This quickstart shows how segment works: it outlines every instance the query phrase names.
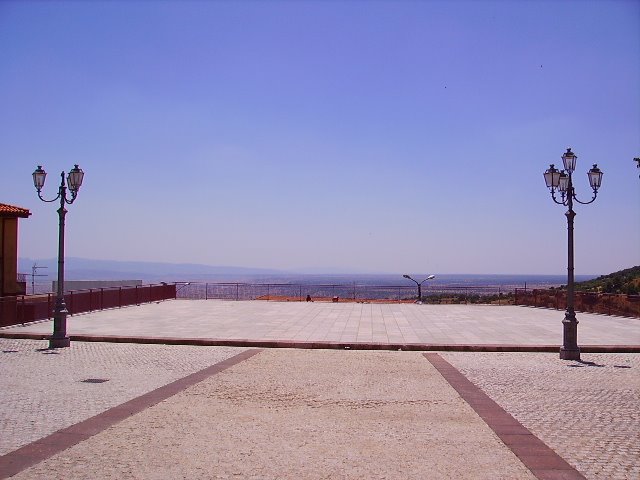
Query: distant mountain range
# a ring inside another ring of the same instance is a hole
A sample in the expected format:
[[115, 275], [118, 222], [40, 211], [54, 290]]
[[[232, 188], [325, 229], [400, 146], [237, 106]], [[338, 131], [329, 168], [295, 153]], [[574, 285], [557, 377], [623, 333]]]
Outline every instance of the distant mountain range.
[[[371, 281], [377, 284], [404, 282], [399, 273], [347, 270], [335, 267], [311, 267], [287, 270], [229, 266], [214, 266], [202, 264], [182, 263], [101, 260], [67, 257], [65, 261], [65, 280], [140, 280], [144, 282], [205, 281], [262, 282], [273, 281], [315, 281], [321, 283], [350, 283], [357, 280], [359, 283]], [[565, 282], [562, 275], [492, 275], [444, 274], [436, 272], [426, 272], [438, 274], [434, 283], [448, 282], [481, 284], [490, 283], [540, 283], [561, 284]], [[27, 282], [31, 282], [32, 268], [34, 264], [40, 267], [34, 272], [38, 275], [47, 275], [34, 278], [37, 283], [44, 283], [57, 279], [57, 259], [42, 259], [18, 258], [18, 272], [28, 276]], [[592, 279], [596, 275], [576, 275], [576, 281]], [[417, 277], [426, 277], [426, 274], [417, 274]]]
[[[88, 259], [72, 257], [67, 257], [65, 261], [65, 278], [69, 280], [91, 279], [96, 280], [135, 279], [147, 280], [174, 277], [180, 277], [186, 280], [200, 278], [210, 278], [236, 276], [277, 275], [289, 273], [281, 270], [227, 266], [214, 266], [199, 264], [179, 264], [158, 262], [117, 261]], [[41, 259], [19, 258], [18, 263], [18, 269], [20, 273], [31, 274], [34, 264], [44, 269], [38, 268], [37, 274], [46, 274], [53, 280], [57, 274], [57, 259]]]

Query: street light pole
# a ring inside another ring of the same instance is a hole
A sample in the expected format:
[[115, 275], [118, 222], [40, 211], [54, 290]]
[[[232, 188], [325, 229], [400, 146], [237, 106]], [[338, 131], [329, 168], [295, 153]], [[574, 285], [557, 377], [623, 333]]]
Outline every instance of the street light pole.
[[[588, 173], [589, 182], [594, 194], [590, 201], [582, 202], [577, 198], [573, 184], [572, 175], [576, 165], [577, 156], [568, 148], [562, 157], [565, 170], [559, 171], [551, 164], [544, 174], [545, 182], [550, 191], [553, 201], [569, 208], [565, 214], [567, 218], [567, 302], [565, 314], [563, 321], [563, 344], [560, 350], [560, 358], [567, 360], [580, 360], [580, 351], [577, 341], [577, 329], [578, 321], [575, 314], [574, 303], [574, 219], [576, 214], [573, 208], [574, 200], [578, 203], [587, 205], [595, 201], [598, 189], [601, 185], [603, 173], [595, 163]], [[560, 202], [556, 197], [556, 188], [562, 196]]]
[[[65, 230], [65, 218], [67, 211], [64, 204], [72, 204], [75, 200], [80, 187], [82, 184], [84, 173], [76, 164], [73, 169], [69, 171], [67, 178], [67, 184], [65, 182], [65, 172], [61, 172], [61, 181], [57, 196], [51, 200], [44, 199], [41, 194], [41, 190], [44, 185], [47, 173], [40, 166], [32, 173], [34, 185], [37, 191], [38, 197], [44, 202], [50, 203], [60, 199], [60, 206], [57, 211], [59, 216], [58, 247], [58, 267], [56, 299], [54, 313], [54, 320], [53, 333], [49, 342], [49, 348], [62, 348], [70, 346], [70, 339], [67, 335], [66, 323], [68, 312], [64, 298], [64, 252]], [[67, 199], [67, 185], [72, 197]]]
[[421, 282], [416, 281], [416, 280], [409, 276], [410, 275], [404, 274], [403, 277], [412, 281], [415, 282], [418, 288], [418, 295], [416, 303], [421, 303], [422, 295], [421, 291], [421, 287], [424, 282], [435, 278], [435, 275], [430, 275]]

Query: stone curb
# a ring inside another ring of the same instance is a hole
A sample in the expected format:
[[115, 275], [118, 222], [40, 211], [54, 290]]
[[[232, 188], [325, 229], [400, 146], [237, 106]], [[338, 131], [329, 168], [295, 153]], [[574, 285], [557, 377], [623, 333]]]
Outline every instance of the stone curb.
[[[516, 352], [555, 353], [559, 351], [560, 345], [529, 345], [507, 344], [442, 344], [408, 343], [362, 342], [304, 341], [284, 340], [219, 339], [211, 338], [146, 337], [98, 335], [70, 335], [71, 341], [88, 342], [98, 342], [177, 345], [241, 347], [252, 348], [278, 348], [376, 350], [429, 351], [472, 352]], [[640, 345], [581, 345], [579, 350], [583, 353], [640, 353]], [[0, 332], [0, 338], [46, 340], [50, 338], [50, 334], [12, 333]]]

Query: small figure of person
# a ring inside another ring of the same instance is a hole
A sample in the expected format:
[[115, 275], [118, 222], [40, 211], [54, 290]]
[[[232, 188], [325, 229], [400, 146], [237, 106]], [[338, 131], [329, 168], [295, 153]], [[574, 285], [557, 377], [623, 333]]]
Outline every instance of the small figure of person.
[[306, 296], [306, 300], [307, 302], [311, 302], [313, 301], [310, 295], [309, 294]]

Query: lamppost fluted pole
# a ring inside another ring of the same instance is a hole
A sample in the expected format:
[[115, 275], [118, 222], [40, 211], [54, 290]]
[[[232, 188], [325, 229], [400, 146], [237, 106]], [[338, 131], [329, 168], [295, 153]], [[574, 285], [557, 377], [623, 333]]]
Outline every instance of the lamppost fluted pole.
[[[575, 169], [577, 157], [569, 147], [562, 157], [565, 170], [559, 171], [551, 164], [544, 174], [545, 181], [554, 202], [563, 205], [568, 208], [565, 214], [567, 219], [567, 302], [563, 324], [563, 342], [560, 352], [560, 358], [567, 360], [580, 360], [580, 351], [577, 340], [577, 329], [578, 321], [575, 314], [574, 294], [574, 219], [576, 214], [573, 208], [574, 201], [581, 204], [589, 204], [595, 201], [602, 179], [603, 174], [596, 164], [587, 172], [590, 185], [593, 191], [593, 196], [590, 201], [582, 202], [577, 198], [573, 184], [572, 175]], [[561, 200], [556, 199], [556, 189], [561, 195]]]
[[[41, 190], [44, 185], [46, 178], [46, 173], [40, 165], [32, 174], [35, 187], [39, 198], [43, 201], [49, 203], [60, 199], [60, 206], [57, 211], [59, 218], [58, 241], [58, 266], [56, 299], [54, 311], [54, 320], [53, 333], [49, 341], [49, 348], [62, 348], [70, 346], [70, 340], [68, 336], [66, 327], [68, 311], [66, 305], [64, 297], [64, 256], [65, 234], [65, 219], [67, 211], [65, 207], [66, 204], [71, 204], [75, 201], [78, 192], [83, 180], [84, 173], [76, 164], [73, 169], [69, 171], [65, 185], [65, 172], [61, 172], [61, 182], [58, 190], [58, 194], [53, 200], [47, 200], [42, 197]], [[71, 198], [67, 198], [67, 187], [71, 194]]]
[[421, 287], [424, 282], [435, 278], [435, 275], [430, 275], [422, 281], [420, 282], [417, 281], [408, 275], [406, 273], [403, 277], [412, 281], [415, 282], [418, 288], [418, 295], [416, 303], [421, 303], [422, 295], [421, 291]]
[[571, 175], [569, 175], [568, 186], [567, 205], [568, 209], [565, 214], [567, 218], [567, 300], [565, 315], [563, 322], [563, 345], [560, 351], [560, 358], [578, 360], [580, 359], [580, 352], [577, 340], [577, 329], [578, 321], [575, 314], [574, 301], [574, 226], [575, 212], [573, 209], [573, 189]]

